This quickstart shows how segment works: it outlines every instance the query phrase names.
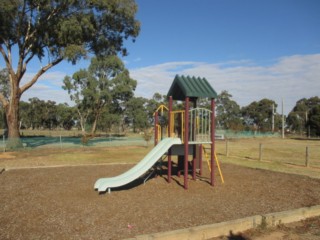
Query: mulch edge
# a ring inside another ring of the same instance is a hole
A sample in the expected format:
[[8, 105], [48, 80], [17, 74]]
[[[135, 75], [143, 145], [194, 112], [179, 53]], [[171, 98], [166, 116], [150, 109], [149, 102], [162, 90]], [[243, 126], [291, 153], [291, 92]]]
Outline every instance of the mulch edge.
[[281, 224], [285, 224], [289, 223], [296, 222], [310, 218], [320, 216], [320, 205], [314, 205], [316, 206], [307, 207], [291, 210], [260, 215], [257, 215], [239, 219], [218, 223], [212, 224], [193, 227], [189, 228], [157, 233], [135, 236], [134, 238], [124, 239], [127, 240], [174, 240], [178, 239], [201, 240], [208, 239], [221, 236], [226, 236], [231, 233], [231, 234], [235, 234], [251, 229], [259, 227], [267, 228], [268, 227], [273, 227]]

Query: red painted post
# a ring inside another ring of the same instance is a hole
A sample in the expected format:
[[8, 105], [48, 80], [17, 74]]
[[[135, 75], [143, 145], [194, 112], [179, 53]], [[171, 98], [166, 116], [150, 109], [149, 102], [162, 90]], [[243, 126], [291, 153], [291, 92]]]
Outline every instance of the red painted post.
[[185, 102], [185, 127], [184, 144], [184, 188], [187, 189], [188, 189], [188, 154], [189, 130], [189, 99], [190, 98], [186, 97]]
[[154, 145], [156, 146], [158, 143], [158, 136], [159, 138], [158, 133], [158, 112], [155, 112], [155, 116], [154, 127], [155, 134], [154, 137], [155, 135], [154, 140]]
[[211, 185], [214, 186], [214, 160], [215, 142], [215, 100], [213, 99], [211, 99], [211, 133]]
[[[168, 120], [168, 137], [171, 137], [171, 127], [172, 129], [171, 122], [171, 116], [173, 101], [172, 96], [169, 96], [169, 103]], [[172, 169], [172, 164], [171, 149], [169, 149], [168, 154], [168, 183], [172, 182], [171, 181]]]
[[172, 96], [169, 96], [169, 101], [168, 116], [168, 137], [172, 137], [171, 136], [172, 129], [170, 129], [174, 126], [171, 126], [171, 116], [173, 101]]
[[197, 158], [196, 153], [197, 145], [195, 144], [191, 147], [193, 147], [193, 155], [192, 168], [193, 166], [192, 173], [192, 179], [195, 180], [196, 180], [196, 168]]
[[[197, 158], [196, 154], [197, 150], [197, 145], [193, 145], [193, 160], [192, 165], [193, 163], [192, 175], [192, 179], [195, 180], [196, 180], [196, 166]], [[193, 121], [192, 131], [191, 129], [193, 138], [192, 141], [196, 141], [196, 128], [197, 128], [196, 124], [196, 120], [197, 116], [192, 115], [193, 118], [192, 123]], [[194, 100], [193, 103], [193, 108], [196, 109], [197, 107], [197, 100]]]

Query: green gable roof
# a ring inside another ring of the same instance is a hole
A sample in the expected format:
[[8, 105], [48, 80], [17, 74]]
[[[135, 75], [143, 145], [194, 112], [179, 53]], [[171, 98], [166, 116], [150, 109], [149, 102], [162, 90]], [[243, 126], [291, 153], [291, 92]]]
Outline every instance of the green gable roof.
[[200, 98], [198, 97], [207, 98], [216, 98], [217, 94], [206, 79], [204, 78], [199, 78], [187, 76], [183, 76], [176, 75], [172, 84], [167, 94], [167, 96], [172, 96], [173, 100], [185, 100], [186, 97], [193, 98]]

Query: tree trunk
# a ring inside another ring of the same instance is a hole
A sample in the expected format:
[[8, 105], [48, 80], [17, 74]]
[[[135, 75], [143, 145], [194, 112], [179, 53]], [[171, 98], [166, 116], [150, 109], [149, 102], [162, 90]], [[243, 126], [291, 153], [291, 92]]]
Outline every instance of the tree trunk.
[[92, 126], [91, 132], [91, 136], [94, 136], [96, 129], [97, 124], [97, 120], [95, 117], [95, 119]]
[[78, 115], [80, 119], [80, 125], [82, 133], [82, 135], [85, 135], [85, 123], [86, 121], [84, 117], [79, 110], [80, 109], [77, 109]]
[[3, 120], [4, 124], [3, 129], [4, 127], [4, 133], [3, 133], [5, 138], [7, 139], [8, 137], [8, 127], [7, 122], [6, 113], [4, 110], [3, 115]]
[[99, 113], [95, 115], [97, 116], [95, 116], [91, 131], [91, 134], [93, 137], [96, 131], [97, 124], [99, 117], [100, 114]]
[[13, 149], [22, 147], [22, 143], [20, 139], [19, 124], [19, 105], [20, 97], [16, 96], [12, 98], [9, 104], [6, 108], [6, 115], [8, 131], [8, 135], [7, 146], [5, 146], [9, 149]]

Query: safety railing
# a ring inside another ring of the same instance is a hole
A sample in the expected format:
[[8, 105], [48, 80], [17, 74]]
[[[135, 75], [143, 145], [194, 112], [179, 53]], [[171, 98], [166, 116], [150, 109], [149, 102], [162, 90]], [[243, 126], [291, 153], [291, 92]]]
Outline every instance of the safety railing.
[[211, 141], [211, 111], [207, 109], [203, 108], [195, 108], [190, 110], [189, 111], [189, 141], [191, 142], [210, 143]]
[[[189, 118], [188, 116], [189, 123], [188, 127], [189, 131], [188, 134], [188, 138], [189, 142], [210, 143], [211, 141], [211, 111], [207, 109], [203, 108], [195, 108], [190, 110], [189, 111]], [[183, 142], [185, 139], [185, 110], [179, 110], [177, 111], [172, 111], [170, 119], [170, 127], [171, 131], [170, 136], [175, 137], [179, 137]]]

